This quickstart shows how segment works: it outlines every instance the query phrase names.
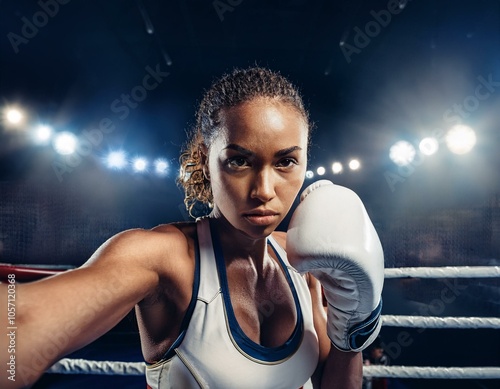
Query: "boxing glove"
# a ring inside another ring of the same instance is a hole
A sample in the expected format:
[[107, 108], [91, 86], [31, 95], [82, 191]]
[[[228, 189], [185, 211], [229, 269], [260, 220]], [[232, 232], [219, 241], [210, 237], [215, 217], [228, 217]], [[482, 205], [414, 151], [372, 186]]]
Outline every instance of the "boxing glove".
[[309, 272], [320, 281], [328, 304], [327, 313], [327, 333], [333, 344], [342, 351], [361, 351], [374, 341], [380, 331], [381, 323], [380, 317], [382, 305], [381, 296], [384, 279], [384, 257], [380, 240], [360, 198], [351, 190], [326, 180], [320, 180], [307, 187], [303, 192], [298, 206], [292, 216], [287, 233], [287, 254], [290, 264], [300, 273]]

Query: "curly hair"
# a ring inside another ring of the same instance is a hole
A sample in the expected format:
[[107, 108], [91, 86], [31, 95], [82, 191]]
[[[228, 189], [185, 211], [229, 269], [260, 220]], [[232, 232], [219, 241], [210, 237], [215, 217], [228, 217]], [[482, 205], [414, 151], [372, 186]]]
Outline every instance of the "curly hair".
[[200, 204], [206, 208], [213, 208], [213, 197], [210, 182], [203, 173], [203, 156], [201, 151], [203, 146], [209, 147], [213, 139], [217, 136], [221, 123], [223, 110], [233, 107], [260, 97], [271, 98], [283, 103], [291, 104], [303, 117], [309, 129], [311, 127], [308, 113], [304, 106], [303, 101], [296, 87], [288, 80], [277, 72], [262, 67], [252, 67], [245, 69], [236, 69], [216, 80], [204, 95], [196, 115], [196, 124], [191, 133], [190, 139], [180, 157], [180, 174], [177, 181], [184, 190], [185, 194], [184, 203], [190, 215], [194, 217], [195, 210]]

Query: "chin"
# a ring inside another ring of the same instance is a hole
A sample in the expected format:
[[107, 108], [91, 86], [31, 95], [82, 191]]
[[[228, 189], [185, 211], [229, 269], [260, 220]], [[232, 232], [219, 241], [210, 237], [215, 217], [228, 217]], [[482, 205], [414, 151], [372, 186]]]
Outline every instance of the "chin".
[[271, 235], [271, 233], [275, 231], [279, 224], [274, 226], [274, 224], [272, 225], [258, 226], [250, 225], [242, 226], [242, 228], [239, 228], [240, 232], [241, 232], [248, 237], [254, 239], [261, 239], [266, 238]]
[[247, 238], [252, 240], [265, 239], [274, 232], [281, 222], [282, 218], [281, 217], [277, 220], [270, 224], [258, 225], [253, 224], [243, 217], [239, 217], [234, 215], [231, 217], [226, 217], [221, 213], [222, 220], [225, 220], [225, 224], [229, 227], [235, 229], [239, 233]]

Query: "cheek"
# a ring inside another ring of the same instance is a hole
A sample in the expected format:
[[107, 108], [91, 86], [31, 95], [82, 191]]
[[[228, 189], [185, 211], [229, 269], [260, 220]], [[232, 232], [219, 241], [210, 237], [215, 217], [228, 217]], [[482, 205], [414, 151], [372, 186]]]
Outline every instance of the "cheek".
[[215, 166], [210, 170], [212, 192], [214, 197], [214, 201], [217, 205], [221, 205], [225, 202], [233, 202], [238, 201], [239, 197], [241, 197], [241, 193], [243, 189], [242, 183], [235, 183], [233, 179], [227, 174], [225, 174], [222, 168]]
[[289, 203], [293, 203], [293, 202], [299, 193], [303, 185], [305, 177], [305, 168], [304, 171], [298, 171], [291, 177], [286, 177], [281, 183], [278, 194], [283, 202]]
[[305, 157], [300, 160], [301, 161], [299, 165], [293, 175], [290, 179], [291, 184], [294, 188], [298, 187], [297, 191], [298, 190], [301, 190], [300, 189], [304, 183], [307, 169], [307, 164], [308, 162], [306, 157]]

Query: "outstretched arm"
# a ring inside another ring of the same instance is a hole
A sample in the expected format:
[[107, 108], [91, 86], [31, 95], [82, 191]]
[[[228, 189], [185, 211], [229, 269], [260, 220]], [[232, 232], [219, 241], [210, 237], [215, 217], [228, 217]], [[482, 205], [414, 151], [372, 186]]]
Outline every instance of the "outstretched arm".
[[[143, 230], [130, 230], [115, 236], [102, 245], [85, 265], [79, 268], [35, 282], [16, 285], [15, 336], [15, 353], [8, 353], [9, 336], [0, 336], [0, 365], [5, 366], [15, 355], [15, 381], [4, 379], [0, 386], [4, 388], [16, 388], [29, 387], [42, 375], [45, 370], [62, 357], [88, 344], [108, 331], [127, 315], [134, 305], [156, 289], [160, 278], [154, 266], [156, 250], [147, 243], [154, 241], [158, 247], [157, 233]], [[8, 284], [0, 284], [0, 295], [1, 323], [3, 331], [10, 327], [7, 316]]]

